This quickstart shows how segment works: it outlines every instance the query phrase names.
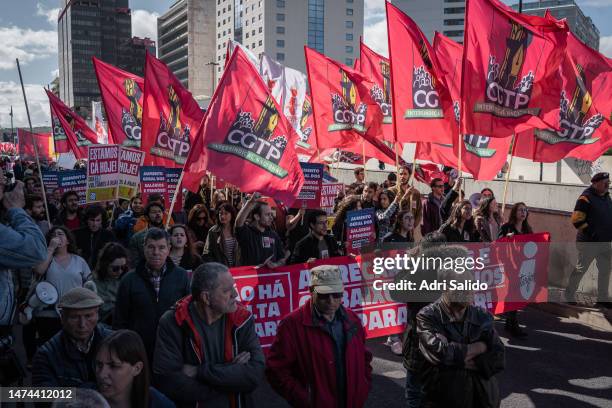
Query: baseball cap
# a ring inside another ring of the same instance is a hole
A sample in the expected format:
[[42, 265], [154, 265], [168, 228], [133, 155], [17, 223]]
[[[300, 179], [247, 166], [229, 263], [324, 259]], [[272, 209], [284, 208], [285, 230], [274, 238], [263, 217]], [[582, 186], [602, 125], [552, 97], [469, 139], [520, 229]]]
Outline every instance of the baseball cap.
[[593, 183], [598, 182], [605, 179], [609, 179], [609, 173], [605, 172], [599, 172], [592, 177], [591, 182]]
[[310, 269], [310, 285], [314, 292], [321, 294], [340, 293], [344, 290], [341, 274], [339, 267], [334, 265], [321, 265]]

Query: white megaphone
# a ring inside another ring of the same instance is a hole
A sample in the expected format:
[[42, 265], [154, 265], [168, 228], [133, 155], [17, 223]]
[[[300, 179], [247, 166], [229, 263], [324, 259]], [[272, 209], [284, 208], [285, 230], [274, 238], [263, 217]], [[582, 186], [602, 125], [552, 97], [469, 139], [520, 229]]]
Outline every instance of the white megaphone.
[[57, 303], [58, 299], [58, 292], [54, 285], [46, 281], [41, 281], [36, 286], [34, 292], [28, 300], [26, 306], [20, 316], [20, 321], [22, 324], [26, 324], [31, 321], [34, 310], [40, 309]]

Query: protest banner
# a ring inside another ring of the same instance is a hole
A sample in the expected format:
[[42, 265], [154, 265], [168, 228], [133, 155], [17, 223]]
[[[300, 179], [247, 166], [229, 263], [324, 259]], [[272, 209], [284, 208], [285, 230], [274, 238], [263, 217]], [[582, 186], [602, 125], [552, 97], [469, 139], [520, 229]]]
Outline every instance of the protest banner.
[[149, 195], [155, 193], [161, 194], [164, 198], [165, 205], [169, 204], [168, 197], [166, 175], [166, 168], [159, 166], [142, 166], [140, 169], [140, 189], [143, 202], [147, 202]]
[[87, 176], [87, 184], [86, 199], [87, 203], [113, 200], [117, 198], [117, 193], [119, 177], [119, 153], [120, 147], [117, 145], [90, 145], [88, 149]]
[[87, 169], [78, 169], [76, 170], [58, 171], [58, 187], [61, 195], [69, 191], [75, 191], [79, 196], [79, 205], [84, 205], [86, 202], [87, 174]]
[[332, 215], [336, 198], [338, 193], [344, 190], [344, 183], [323, 183], [321, 189], [320, 208], [327, 212], [328, 216]]
[[45, 193], [50, 197], [55, 189], [58, 188], [58, 183], [59, 171], [44, 171], [43, 169], [42, 176], [42, 180], [45, 187]]
[[346, 246], [348, 253], [359, 253], [360, 248], [376, 241], [376, 237], [374, 208], [367, 208], [367, 209], [348, 211], [346, 218], [346, 235], [347, 239]]
[[[177, 184], [179, 182], [182, 170], [181, 168], [166, 168], [166, 179], [167, 191], [166, 195], [167, 199], [166, 204], [169, 206], [173, 199]], [[182, 197], [183, 195], [181, 190], [180, 190], [173, 208], [173, 213], [181, 211], [183, 207]]]
[[118, 197], [129, 200], [137, 193], [140, 180], [140, 169], [144, 159], [144, 151], [127, 148], [122, 146], [120, 149], [119, 174]]
[[305, 163], [301, 162], [300, 164], [304, 177], [304, 183], [298, 195], [297, 199], [293, 202], [292, 208], [298, 208], [315, 209], [320, 208], [321, 194], [323, 175], [323, 165], [316, 163]]
[[403, 332], [407, 321], [406, 304], [394, 302], [387, 291], [377, 291], [373, 289], [372, 282], [381, 277], [371, 274], [363, 274], [359, 266], [359, 259], [350, 257], [336, 257], [314, 262], [284, 266], [273, 269], [250, 267], [231, 268], [231, 273], [235, 280], [239, 299], [254, 315], [255, 328], [264, 351], [270, 347], [276, 335], [278, 325], [284, 317], [304, 304], [310, 297], [309, 285], [311, 268], [321, 264], [336, 265], [340, 268], [344, 285], [343, 305], [351, 309], [360, 317], [368, 338], [380, 337]]

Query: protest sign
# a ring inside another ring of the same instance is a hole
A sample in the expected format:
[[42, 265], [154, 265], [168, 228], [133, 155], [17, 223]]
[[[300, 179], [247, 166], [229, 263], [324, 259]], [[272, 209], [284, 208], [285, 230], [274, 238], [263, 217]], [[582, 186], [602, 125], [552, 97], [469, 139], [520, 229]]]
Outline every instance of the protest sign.
[[304, 183], [299, 193], [297, 198], [294, 202], [291, 208], [299, 208], [316, 209], [320, 208], [322, 182], [323, 178], [323, 165], [318, 163], [300, 163], [304, 177]]
[[[372, 282], [381, 277], [371, 274], [363, 274], [359, 266], [359, 259], [348, 257], [336, 257], [314, 262], [284, 266], [273, 269], [250, 267], [231, 268], [231, 272], [236, 282], [239, 300], [254, 314], [255, 330], [265, 351], [270, 347], [276, 335], [278, 325], [284, 317], [304, 304], [310, 297], [309, 285], [311, 268], [319, 264], [336, 265], [340, 268], [344, 285], [343, 305], [354, 311], [360, 318], [368, 338], [386, 336], [403, 332], [407, 319], [406, 304], [394, 302], [387, 291], [373, 290]], [[393, 279], [387, 277], [387, 282]]]
[[327, 212], [328, 216], [332, 215], [334, 211], [335, 199], [337, 197], [338, 193], [344, 190], [344, 183], [323, 183], [321, 189], [320, 208]]
[[45, 189], [46, 194], [50, 197], [55, 189], [58, 188], [58, 183], [59, 171], [44, 171], [43, 169], [42, 175], [42, 179]]
[[347, 240], [346, 244], [348, 253], [359, 253], [360, 248], [376, 241], [376, 237], [374, 208], [367, 208], [367, 209], [348, 211], [346, 218], [346, 234]]
[[87, 184], [86, 199], [87, 203], [113, 200], [117, 198], [117, 194], [119, 175], [119, 145], [90, 145], [88, 149], [87, 176]]
[[[166, 168], [167, 197], [166, 205], [169, 207], [173, 199], [177, 184], [179, 182], [182, 170], [181, 168]], [[173, 208], [173, 212], [177, 212], [181, 211], [183, 206], [182, 199], [182, 191], [179, 189], [178, 195], [175, 203]]]
[[138, 187], [140, 179], [139, 175], [141, 166], [144, 160], [144, 151], [122, 147], [120, 149], [119, 176], [118, 198], [121, 198], [129, 200], [138, 192]]
[[83, 169], [78, 169], [76, 170], [58, 171], [58, 187], [61, 194], [63, 194], [69, 191], [75, 191], [79, 196], [79, 205], [84, 205], [86, 202], [87, 174], [87, 170]]
[[140, 187], [143, 202], [147, 202], [149, 194], [160, 193], [164, 198], [165, 205], [168, 204], [166, 175], [166, 168], [159, 166], [142, 166], [140, 169]]

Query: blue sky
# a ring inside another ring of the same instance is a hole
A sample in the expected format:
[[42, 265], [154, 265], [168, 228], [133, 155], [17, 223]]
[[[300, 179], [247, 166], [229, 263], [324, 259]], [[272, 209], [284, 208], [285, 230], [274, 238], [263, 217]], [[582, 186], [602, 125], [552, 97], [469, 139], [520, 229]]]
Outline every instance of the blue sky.
[[[49, 122], [49, 112], [48, 103], [42, 88], [53, 80], [57, 71], [57, 34], [56, 29], [60, 0], [21, 0], [7, 2], [11, 6], [4, 5], [0, 19], [0, 127], [8, 127], [10, 123], [8, 113], [12, 104], [16, 126], [25, 126], [27, 122], [18, 76], [14, 61], [19, 57], [34, 126], [47, 126]], [[131, 0], [133, 35], [156, 38], [156, 17], [168, 9], [175, 0]], [[612, 0], [577, 0], [584, 13], [592, 18], [601, 33], [600, 50], [609, 57], [612, 57]], [[379, 52], [386, 54], [386, 25], [384, 19], [384, 0], [365, 0], [365, 15], [364, 38], [366, 43]]]

